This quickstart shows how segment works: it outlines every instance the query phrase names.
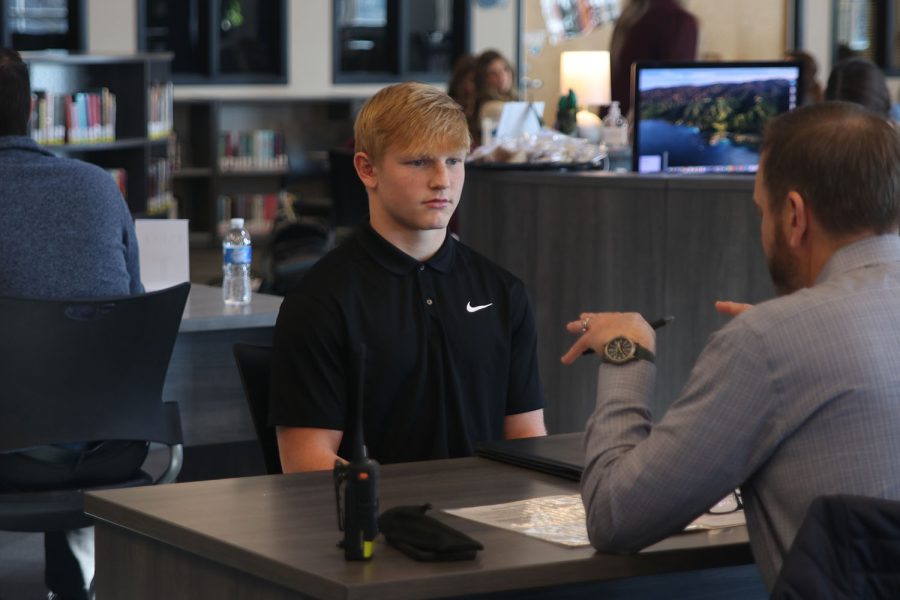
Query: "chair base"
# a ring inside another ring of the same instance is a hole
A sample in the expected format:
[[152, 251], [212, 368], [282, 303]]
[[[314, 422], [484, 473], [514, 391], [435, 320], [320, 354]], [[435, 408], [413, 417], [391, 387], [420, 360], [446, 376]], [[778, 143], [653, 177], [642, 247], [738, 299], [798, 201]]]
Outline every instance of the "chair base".
[[153, 478], [148, 473], [141, 471], [138, 475], [127, 481], [86, 488], [33, 492], [0, 493], [0, 530], [26, 532], [65, 531], [86, 527], [93, 524], [93, 519], [84, 514], [84, 492], [88, 491], [142, 486], [153, 484]]

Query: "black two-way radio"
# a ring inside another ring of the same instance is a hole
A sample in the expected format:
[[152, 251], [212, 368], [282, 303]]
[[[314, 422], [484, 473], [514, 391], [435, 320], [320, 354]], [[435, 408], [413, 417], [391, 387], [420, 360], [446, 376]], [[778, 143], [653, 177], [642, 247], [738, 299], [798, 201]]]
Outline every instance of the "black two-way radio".
[[374, 540], [378, 532], [377, 522], [379, 498], [379, 463], [368, 457], [363, 435], [363, 399], [366, 353], [366, 344], [360, 344], [358, 359], [358, 390], [353, 418], [355, 433], [352, 459], [348, 464], [337, 459], [333, 473], [337, 506], [339, 527], [344, 533], [343, 545], [345, 560], [369, 560], [373, 556]]

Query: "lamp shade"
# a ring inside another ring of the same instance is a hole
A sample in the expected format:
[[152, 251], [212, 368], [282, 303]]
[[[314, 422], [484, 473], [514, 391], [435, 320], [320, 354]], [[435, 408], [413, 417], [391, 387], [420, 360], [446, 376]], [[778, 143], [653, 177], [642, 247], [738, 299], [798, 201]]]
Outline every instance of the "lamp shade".
[[606, 51], [570, 51], [561, 53], [560, 66], [560, 93], [565, 96], [570, 88], [574, 91], [579, 105], [607, 105], [611, 103], [610, 80], [610, 54]]

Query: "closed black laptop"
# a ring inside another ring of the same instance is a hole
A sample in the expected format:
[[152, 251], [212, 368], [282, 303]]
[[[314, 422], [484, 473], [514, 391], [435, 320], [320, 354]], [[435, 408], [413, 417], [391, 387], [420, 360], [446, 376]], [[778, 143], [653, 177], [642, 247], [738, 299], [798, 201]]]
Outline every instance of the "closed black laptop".
[[577, 432], [539, 437], [489, 441], [477, 443], [475, 447], [475, 455], [482, 457], [523, 467], [576, 481], [580, 480], [584, 465], [583, 432]]

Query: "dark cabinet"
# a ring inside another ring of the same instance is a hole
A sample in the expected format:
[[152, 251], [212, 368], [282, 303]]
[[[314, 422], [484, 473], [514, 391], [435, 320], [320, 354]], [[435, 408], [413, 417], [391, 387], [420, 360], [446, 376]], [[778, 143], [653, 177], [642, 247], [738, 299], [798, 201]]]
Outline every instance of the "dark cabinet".
[[335, 83], [387, 82], [414, 79], [425, 81], [448, 81], [454, 60], [469, 49], [470, 3], [466, 0], [333, 0], [333, 78]]
[[833, 47], [832, 64], [846, 58], [858, 57], [870, 60], [882, 68], [886, 75], [895, 76], [900, 74], [900, 2], [896, 0], [833, 0], [833, 16], [832, 39]]
[[286, 29], [287, 17], [286, 0], [138, 0], [138, 42], [141, 50], [156, 52], [173, 52], [172, 77], [176, 83], [230, 83], [241, 84], [264, 83], [282, 83], [286, 81]]
[[78, 51], [86, 49], [86, 23], [85, 0], [0, 0], [0, 46], [11, 47], [20, 51], [55, 49]]

